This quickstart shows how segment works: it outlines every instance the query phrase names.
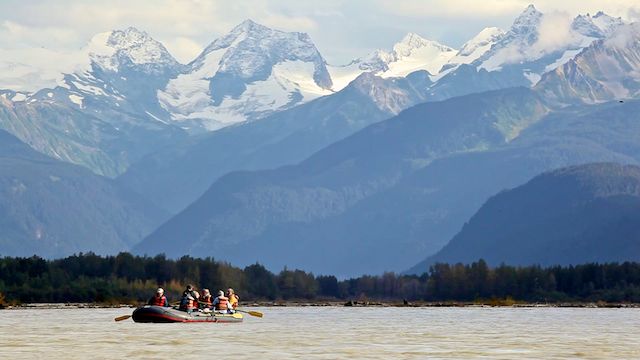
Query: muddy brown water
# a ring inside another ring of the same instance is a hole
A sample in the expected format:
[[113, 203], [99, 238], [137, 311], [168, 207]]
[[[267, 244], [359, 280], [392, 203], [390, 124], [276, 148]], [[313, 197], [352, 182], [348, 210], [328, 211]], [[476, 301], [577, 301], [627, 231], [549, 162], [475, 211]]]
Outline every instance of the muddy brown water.
[[207, 358], [250, 359], [449, 359], [483, 358], [488, 359], [640, 359], [640, 309], [564, 308], [408, 308], [274, 307], [268, 308], [251, 308], [265, 313], [264, 319], [247, 316], [242, 324], [138, 324], [130, 320], [115, 322], [114, 317], [131, 313], [131, 309], [24, 309], [0, 311], [0, 359], [156, 359], [160, 358], [183, 359]]

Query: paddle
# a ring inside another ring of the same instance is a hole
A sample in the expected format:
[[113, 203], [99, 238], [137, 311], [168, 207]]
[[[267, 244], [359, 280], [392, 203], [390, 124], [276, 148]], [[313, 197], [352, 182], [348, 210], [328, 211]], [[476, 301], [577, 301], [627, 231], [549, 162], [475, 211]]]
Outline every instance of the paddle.
[[130, 318], [133, 315], [125, 315], [117, 317], [114, 319], [116, 322], [125, 320]]
[[249, 314], [249, 315], [261, 318], [264, 316], [263, 313], [256, 311], [246, 311], [238, 309], [235, 309], [235, 311]]

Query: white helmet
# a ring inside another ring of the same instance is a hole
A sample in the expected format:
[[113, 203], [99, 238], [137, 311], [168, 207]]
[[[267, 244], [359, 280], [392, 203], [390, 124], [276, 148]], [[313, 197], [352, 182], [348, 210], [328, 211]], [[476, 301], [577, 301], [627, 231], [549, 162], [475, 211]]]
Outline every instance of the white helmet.
[[164, 292], [163, 288], [158, 288], [157, 291], [158, 294], [162, 295]]

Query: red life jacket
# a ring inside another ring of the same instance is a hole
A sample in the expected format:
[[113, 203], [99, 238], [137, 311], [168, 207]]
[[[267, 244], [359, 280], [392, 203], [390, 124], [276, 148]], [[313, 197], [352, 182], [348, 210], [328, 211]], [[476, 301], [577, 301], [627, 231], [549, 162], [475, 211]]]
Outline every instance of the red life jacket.
[[222, 296], [218, 296], [217, 299], [218, 299], [218, 303], [216, 305], [216, 310], [227, 310], [229, 307], [229, 301], [227, 297]]
[[155, 296], [153, 297], [153, 301], [151, 305], [160, 306], [165, 306], [166, 302], [167, 301], [165, 296], [164, 295], [160, 297]]

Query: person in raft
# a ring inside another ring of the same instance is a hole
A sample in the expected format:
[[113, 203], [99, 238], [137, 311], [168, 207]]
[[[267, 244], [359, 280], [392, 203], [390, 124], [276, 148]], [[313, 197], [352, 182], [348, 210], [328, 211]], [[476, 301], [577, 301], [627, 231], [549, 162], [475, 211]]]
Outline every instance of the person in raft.
[[209, 309], [210, 309], [213, 303], [213, 298], [211, 294], [210, 293], [209, 289], [203, 289], [203, 294], [200, 300], [199, 301], [200, 308]]
[[232, 288], [229, 288], [227, 291], [227, 295], [230, 305], [230, 309], [231, 309], [235, 310], [238, 306], [239, 301], [239, 297], [237, 296]]
[[228, 313], [231, 308], [229, 303], [229, 299], [225, 296], [223, 291], [221, 289], [218, 293], [218, 296], [214, 299], [213, 304], [215, 310], [221, 313]]
[[183, 292], [179, 309], [180, 310], [188, 312], [189, 314], [195, 309], [197, 309], [197, 292], [194, 290], [192, 285], [187, 285], [185, 291]]
[[164, 296], [164, 291], [162, 288], [158, 288], [155, 295], [149, 299], [148, 304], [149, 305], [160, 306], [165, 307], [169, 307], [169, 303], [165, 295]]

